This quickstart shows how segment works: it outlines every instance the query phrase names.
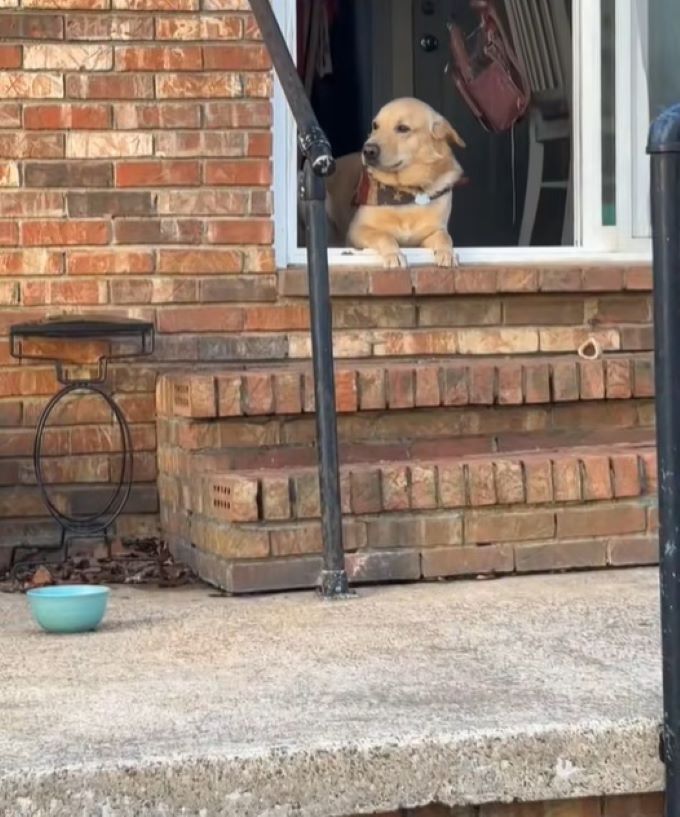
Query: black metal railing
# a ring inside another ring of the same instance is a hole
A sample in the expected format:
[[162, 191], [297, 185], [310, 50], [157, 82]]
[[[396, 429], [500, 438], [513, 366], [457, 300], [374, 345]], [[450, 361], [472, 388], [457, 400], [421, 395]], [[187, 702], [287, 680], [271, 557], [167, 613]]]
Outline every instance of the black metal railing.
[[658, 467], [659, 540], [664, 714], [662, 740], [662, 756], [665, 764], [666, 784], [665, 814], [669, 817], [680, 817], [680, 413], [680, 104], [668, 109], [656, 119], [650, 130], [648, 151], [651, 155], [651, 198], [652, 210], [656, 404]]
[[305, 212], [313, 364], [315, 385], [316, 419], [319, 466], [324, 565], [320, 584], [323, 597], [336, 598], [348, 595], [348, 581], [345, 566], [342, 529], [332, 337], [332, 324], [328, 264], [328, 246], [325, 201], [326, 197], [325, 177], [334, 173], [335, 164], [330, 143], [319, 125], [303, 86], [269, 0], [250, 0], [251, 7], [271, 57], [273, 65], [296, 123], [299, 146], [304, 159], [304, 168], [299, 194], [301, 204]]

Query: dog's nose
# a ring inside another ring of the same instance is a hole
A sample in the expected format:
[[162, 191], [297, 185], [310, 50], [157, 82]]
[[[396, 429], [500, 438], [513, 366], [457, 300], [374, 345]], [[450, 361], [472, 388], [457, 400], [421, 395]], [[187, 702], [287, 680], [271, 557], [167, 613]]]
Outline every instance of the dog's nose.
[[377, 144], [373, 143], [366, 143], [363, 148], [363, 156], [365, 160], [368, 164], [375, 164], [379, 158], [380, 152], [380, 148]]

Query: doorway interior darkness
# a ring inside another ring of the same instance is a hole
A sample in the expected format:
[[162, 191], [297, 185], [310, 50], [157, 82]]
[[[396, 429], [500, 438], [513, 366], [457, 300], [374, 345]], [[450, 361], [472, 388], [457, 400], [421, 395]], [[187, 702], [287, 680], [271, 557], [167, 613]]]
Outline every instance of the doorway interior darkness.
[[[415, 96], [429, 103], [451, 121], [468, 145], [458, 156], [470, 183], [455, 191], [450, 229], [457, 247], [550, 246], [573, 245], [573, 205], [571, 195], [573, 141], [571, 39], [571, 0], [495, 0], [519, 58], [524, 62], [534, 96], [530, 113], [510, 131], [495, 135], [484, 130], [460, 98], [446, 72], [449, 56], [447, 23], [454, 20], [471, 34], [479, 21], [468, 0], [298, 0], [298, 63], [320, 123], [327, 133], [337, 157], [359, 150], [366, 136], [376, 109], [395, 96]], [[535, 215], [527, 214], [527, 201], [538, 196]], [[319, 27], [310, 39], [310, 24]]]

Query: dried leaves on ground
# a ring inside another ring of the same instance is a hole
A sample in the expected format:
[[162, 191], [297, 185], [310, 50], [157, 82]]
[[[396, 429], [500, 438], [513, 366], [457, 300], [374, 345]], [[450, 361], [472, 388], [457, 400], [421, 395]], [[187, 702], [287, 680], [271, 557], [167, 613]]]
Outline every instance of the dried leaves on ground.
[[154, 539], [125, 544], [117, 540], [106, 546], [101, 545], [84, 552], [84, 548], [71, 547], [71, 552], [65, 561], [57, 561], [53, 554], [51, 560], [46, 552], [41, 560], [40, 550], [18, 553], [12, 570], [6, 569], [4, 576], [0, 571], [0, 592], [23, 592], [30, 589], [57, 584], [128, 584], [151, 585], [159, 587], [177, 587], [195, 582], [196, 578], [186, 566], [175, 561], [165, 544]]

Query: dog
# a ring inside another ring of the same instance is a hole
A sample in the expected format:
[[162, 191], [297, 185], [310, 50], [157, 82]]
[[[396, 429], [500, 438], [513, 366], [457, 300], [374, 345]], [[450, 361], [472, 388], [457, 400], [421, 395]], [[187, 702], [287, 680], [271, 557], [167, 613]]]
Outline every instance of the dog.
[[463, 171], [453, 152], [456, 147], [465, 148], [465, 142], [447, 120], [424, 102], [411, 98], [399, 98], [385, 105], [376, 115], [371, 132], [361, 152], [339, 158], [335, 175], [329, 179], [327, 211], [333, 240], [342, 245], [344, 237], [355, 248], [374, 250], [380, 254], [386, 267], [405, 267], [407, 263], [401, 247], [424, 247], [433, 250], [436, 265], [444, 267], [456, 266], [453, 243], [447, 227], [452, 205], [452, 189], [463, 178]]

